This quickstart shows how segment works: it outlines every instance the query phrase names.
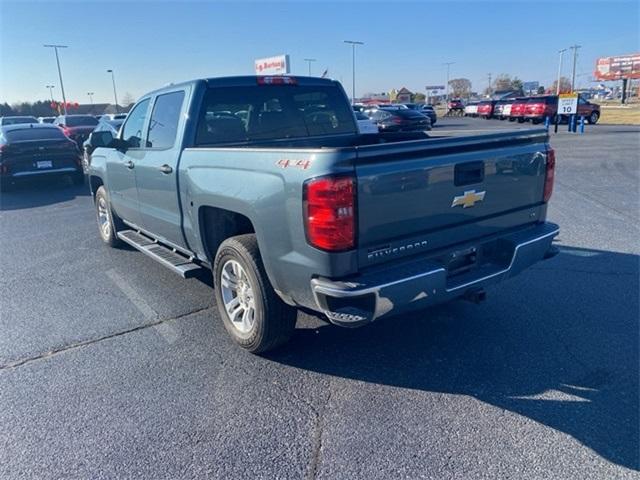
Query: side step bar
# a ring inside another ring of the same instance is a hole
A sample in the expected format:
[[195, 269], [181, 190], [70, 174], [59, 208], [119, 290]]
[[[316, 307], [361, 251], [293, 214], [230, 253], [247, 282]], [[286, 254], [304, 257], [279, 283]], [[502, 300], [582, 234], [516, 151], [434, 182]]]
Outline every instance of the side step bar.
[[161, 244], [149, 237], [135, 230], [125, 230], [117, 232], [117, 236], [123, 241], [167, 267], [184, 278], [189, 278], [193, 276], [204, 268], [199, 265], [192, 262], [190, 258], [172, 249]]

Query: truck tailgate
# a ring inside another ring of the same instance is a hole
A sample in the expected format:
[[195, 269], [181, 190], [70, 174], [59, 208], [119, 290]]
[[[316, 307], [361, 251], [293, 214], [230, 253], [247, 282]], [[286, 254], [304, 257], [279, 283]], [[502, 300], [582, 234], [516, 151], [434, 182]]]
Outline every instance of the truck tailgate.
[[546, 130], [538, 129], [470, 137], [430, 139], [422, 141], [360, 147], [356, 164], [358, 213], [358, 226], [359, 264], [364, 266], [424, 252], [538, 221], [546, 207], [543, 201], [548, 136]]

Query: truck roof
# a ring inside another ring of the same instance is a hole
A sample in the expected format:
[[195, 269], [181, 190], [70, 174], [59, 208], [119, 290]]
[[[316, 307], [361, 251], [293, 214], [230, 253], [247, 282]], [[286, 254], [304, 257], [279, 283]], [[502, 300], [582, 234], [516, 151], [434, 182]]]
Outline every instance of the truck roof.
[[145, 93], [144, 96], [148, 95], [157, 94], [167, 90], [172, 90], [177, 87], [191, 85], [196, 85], [201, 82], [205, 83], [209, 86], [223, 87], [232, 86], [258, 86], [258, 78], [272, 77], [271, 78], [279, 77], [293, 79], [298, 85], [331, 85], [337, 83], [335, 80], [325, 78], [304, 76], [284, 75], [250, 75], [246, 76], [239, 76], [217, 77], [205, 78], [197, 79], [166, 85], [161, 88]]

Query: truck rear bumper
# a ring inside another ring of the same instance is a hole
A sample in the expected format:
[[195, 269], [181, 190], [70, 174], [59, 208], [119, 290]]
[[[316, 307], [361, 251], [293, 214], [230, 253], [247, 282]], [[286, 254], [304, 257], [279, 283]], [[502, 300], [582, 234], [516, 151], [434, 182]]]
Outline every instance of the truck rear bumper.
[[[318, 277], [311, 281], [311, 287], [317, 306], [332, 323], [343, 326], [359, 326], [378, 319], [437, 304], [459, 297], [471, 295], [487, 286], [514, 276], [540, 260], [554, 256], [557, 251], [552, 245], [553, 238], [559, 233], [559, 227], [551, 223], [542, 223], [504, 235], [481, 239], [474, 243], [462, 245], [428, 258], [376, 270], [353, 278], [336, 281]], [[461, 256], [469, 259], [462, 269], [459, 263]]]

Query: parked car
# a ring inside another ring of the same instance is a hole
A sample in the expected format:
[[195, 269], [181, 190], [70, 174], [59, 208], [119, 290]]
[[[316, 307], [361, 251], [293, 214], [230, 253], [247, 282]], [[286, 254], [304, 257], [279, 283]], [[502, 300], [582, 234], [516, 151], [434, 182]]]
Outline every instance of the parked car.
[[361, 134], [378, 134], [378, 127], [376, 123], [372, 121], [369, 117], [360, 111], [354, 111], [355, 116], [357, 121], [358, 129]]
[[[539, 261], [557, 254], [551, 240], [559, 233], [558, 226], [545, 220], [555, 172], [555, 154], [548, 144], [548, 134], [540, 129], [456, 138], [425, 138], [415, 133], [360, 135], [348, 98], [339, 82], [321, 78], [248, 76], [200, 80], [171, 85], [140, 97], [114, 140], [109, 132], [97, 132], [106, 146], [93, 152], [89, 175], [101, 240], [110, 247], [124, 241], [185, 278], [205, 268], [212, 268], [214, 292], [220, 320], [236, 343], [251, 352], [264, 352], [285, 342], [294, 330], [297, 307], [320, 313], [334, 324], [353, 327], [461, 297], [480, 302], [485, 288], [515, 275]], [[245, 122], [235, 112], [246, 114]]]
[[31, 116], [5, 116], [0, 118], [0, 126], [4, 126], [18, 124], [23, 124], [38, 123], [38, 121], [35, 117]]
[[429, 117], [431, 122], [432, 126], [436, 124], [437, 120], [437, 114], [433, 106], [431, 105], [422, 105], [420, 109], [418, 111], [423, 114]]
[[406, 108], [380, 108], [372, 113], [370, 117], [378, 126], [379, 131], [384, 132], [419, 131], [424, 131], [431, 130], [431, 123], [429, 117], [417, 111]]
[[494, 107], [497, 101], [493, 100], [485, 100], [478, 103], [477, 114], [480, 117], [487, 119], [491, 118], [493, 115]]
[[578, 97], [577, 117], [584, 116], [589, 124], [596, 124], [600, 117], [600, 105], [592, 103], [585, 99], [581, 96]]
[[512, 103], [512, 100], [499, 100], [495, 102], [493, 113], [493, 117], [501, 120], [505, 120], [510, 114], [511, 107]]
[[98, 124], [98, 119], [97, 121], [93, 115], [61, 115], [56, 118], [53, 124], [61, 128], [66, 136], [76, 142], [79, 147], [81, 147], [83, 143]]
[[545, 96], [536, 96], [528, 98], [524, 111], [524, 118], [535, 124], [545, 121], [546, 117], [550, 119], [550, 121], [554, 121], [557, 113], [558, 105], [558, 97], [555, 95], [547, 95]]
[[99, 120], [122, 120], [126, 119], [127, 114], [125, 113], [119, 113], [117, 114], [104, 114], [100, 116], [99, 115]]
[[101, 119], [98, 124], [83, 143], [82, 147], [83, 153], [82, 167], [84, 172], [87, 173], [91, 159], [91, 155], [95, 149], [102, 146], [107, 146], [100, 143], [101, 135], [94, 135], [95, 132], [109, 131], [115, 139], [124, 120], [120, 119], [115, 120]]
[[470, 117], [477, 117], [478, 103], [479, 102], [470, 102], [465, 106], [464, 111], [464, 115]]
[[17, 181], [39, 177], [70, 176], [74, 183], [82, 183], [84, 179], [81, 168], [80, 153], [75, 142], [66, 137], [60, 129], [50, 124], [41, 124], [37, 123], [27, 124], [17, 124], [0, 127], [0, 184], [4, 190]]
[[509, 121], [517, 121], [522, 124], [525, 120], [524, 116], [526, 107], [528, 100], [527, 96], [520, 98], [516, 98], [511, 105], [511, 108], [509, 117]]
[[45, 117], [38, 117], [38, 119], [37, 119], [39, 123], [43, 123], [52, 124], [55, 120], [56, 117], [54, 116], [49, 116]]
[[463, 115], [465, 106], [463, 101], [460, 99], [450, 99], [447, 104], [448, 114], [457, 115]]

